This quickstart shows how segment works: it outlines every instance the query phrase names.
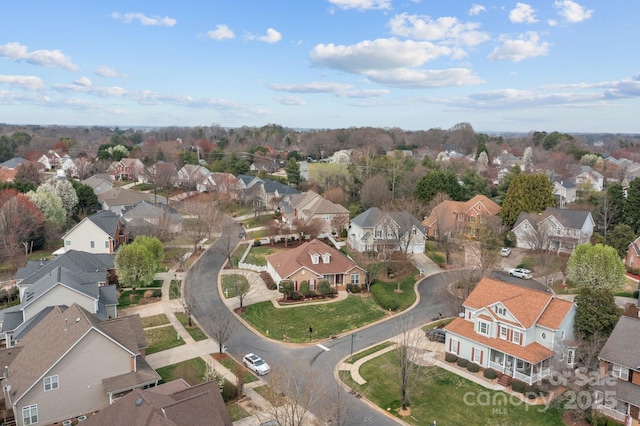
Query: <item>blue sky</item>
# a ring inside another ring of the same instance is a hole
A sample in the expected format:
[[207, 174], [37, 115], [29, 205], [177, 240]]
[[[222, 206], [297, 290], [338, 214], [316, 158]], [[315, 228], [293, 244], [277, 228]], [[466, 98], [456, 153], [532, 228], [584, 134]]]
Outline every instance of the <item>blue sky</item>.
[[408, 130], [447, 128], [459, 122], [470, 122], [477, 131], [640, 132], [640, 76], [637, 19], [640, 14], [640, 1], [555, 0], [530, 2], [439, 0], [283, 0], [133, 1], [23, 0], [0, 3], [0, 123], [33, 124], [147, 126], [189, 126], [217, 124], [230, 127], [278, 124], [294, 128], [399, 127]]

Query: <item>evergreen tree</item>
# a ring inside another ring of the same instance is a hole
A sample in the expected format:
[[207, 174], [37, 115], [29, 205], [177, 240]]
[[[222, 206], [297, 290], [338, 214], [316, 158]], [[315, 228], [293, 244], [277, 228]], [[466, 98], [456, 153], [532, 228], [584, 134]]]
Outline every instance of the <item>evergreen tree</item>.
[[503, 203], [500, 214], [505, 225], [512, 226], [521, 212], [533, 212], [538, 213], [555, 204], [552, 191], [552, 187], [547, 177], [543, 174], [526, 175], [521, 173], [514, 178], [510, 184]]
[[438, 169], [429, 171], [419, 179], [414, 190], [414, 197], [426, 204], [430, 202], [437, 193], [444, 193], [454, 200], [459, 201], [464, 199], [464, 192], [462, 187], [459, 183], [455, 173], [451, 170], [441, 170]]
[[295, 158], [291, 157], [285, 165], [284, 169], [286, 173], [287, 177], [287, 181], [290, 186], [297, 187], [301, 183], [302, 179], [299, 162], [297, 162]]

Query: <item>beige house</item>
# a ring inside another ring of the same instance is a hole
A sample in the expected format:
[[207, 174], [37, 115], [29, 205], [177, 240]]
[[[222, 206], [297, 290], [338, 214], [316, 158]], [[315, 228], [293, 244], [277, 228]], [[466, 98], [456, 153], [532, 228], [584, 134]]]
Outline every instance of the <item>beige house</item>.
[[298, 221], [305, 223], [315, 219], [322, 221], [324, 226], [321, 232], [328, 233], [334, 232], [339, 234], [342, 230], [348, 228], [349, 222], [349, 211], [341, 205], [331, 202], [313, 191], [309, 191], [304, 193], [294, 194], [288, 197], [281, 204], [283, 211], [283, 217], [286, 222], [291, 223]]
[[102, 409], [134, 389], [158, 385], [160, 377], [144, 358], [144, 350], [147, 345], [139, 315], [101, 321], [75, 303], [67, 308], [58, 305], [24, 337], [17, 347], [19, 352], [5, 369], [2, 381], [4, 391], [5, 405], [14, 416], [17, 425], [48, 424], [59, 422]]
[[365, 284], [366, 271], [339, 251], [316, 239], [289, 250], [285, 250], [267, 257], [267, 270], [271, 275], [277, 285], [281, 280], [291, 280], [294, 284], [294, 290], [299, 291], [301, 282], [308, 281], [310, 290], [316, 289], [319, 280], [327, 280], [334, 289], [344, 290], [348, 284], [355, 285]]
[[83, 251], [91, 253], [104, 253], [113, 254], [120, 245], [129, 242], [129, 232], [123, 219], [110, 211], [105, 210], [86, 217], [65, 234], [62, 238], [64, 242], [64, 247], [65, 251], [74, 250]]

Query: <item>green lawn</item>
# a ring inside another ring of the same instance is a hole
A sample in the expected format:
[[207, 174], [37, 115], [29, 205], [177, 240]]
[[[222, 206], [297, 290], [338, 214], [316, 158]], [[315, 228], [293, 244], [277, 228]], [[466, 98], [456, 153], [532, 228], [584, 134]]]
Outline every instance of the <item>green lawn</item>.
[[446, 261], [446, 257], [444, 252], [438, 247], [438, 243], [433, 241], [427, 241], [425, 245], [425, 254], [436, 264], [441, 267], [445, 265]]
[[200, 357], [184, 361], [179, 363], [156, 369], [156, 370], [161, 377], [163, 382], [170, 382], [170, 381], [182, 378], [192, 386], [203, 383], [203, 378], [206, 371], [206, 364]]
[[160, 328], [145, 330], [145, 335], [149, 345], [146, 351], [147, 355], [186, 344], [178, 335], [177, 332], [173, 326], [168, 326]]
[[279, 250], [265, 246], [254, 246], [249, 252], [245, 259], [245, 263], [247, 263], [259, 266], [267, 266], [266, 256], [276, 253]]
[[292, 342], [309, 342], [309, 326], [313, 328], [312, 340], [320, 340], [352, 330], [375, 321], [385, 316], [385, 312], [375, 301], [373, 297], [350, 295], [346, 300], [318, 305], [298, 306], [294, 308], [278, 309], [274, 307], [271, 301], [262, 302], [248, 306], [243, 318], [247, 322], [259, 332], [273, 339]]
[[141, 320], [143, 328], [154, 327], [166, 324], [170, 323], [169, 322], [169, 320], [165, 314], [159, 314], [155, 315], [146, 317], [142, 317]]
[[274, 221], [274, 217], [272, 213], [256, 217], [254, 217], [244, 220], [242, 223], [243, 227], [246, 229], [264, 226]]
[[169, 294], [170, 300], [179, 299], [181, 296], [181, 280], [171, 280], [169, 291]]
[[185, 313], [179, 312], [175, 312], [176, 317], [195, 341], [199, 341], [208, 339], [207, 335], [192, 321], [192, 326], [188, 326], [188, 317]]
[[163, 284], [163, 280], [153, 280], [153, 281], [149, 286], [149, 287], [156, 288], [161, 288]]
[[[443, 369], [436, 367], [422, 367], [422, 372], [431, 377], [427, 383], [417, 387], [410, 398], [411, 415], [401, 419], [409, 424], [418, 425], [431, 424], [435, 419], [439, 425], [534, 425], [541, 426], [562, 424], [562, 413], [552, 407], [545, 411], [543, 406], [529, 406], [508, 394], [492, 391]], [[360, 369], [360, 374], [368, 382], [360, 387], [349, 380], [349, 385], [381, 408], [395, 415], [400, 406], [400, 389], [397, 378], [389, 371], [394, 356], [393, 351], [365, 363]]]
[[222, 291], [226, 298], [232, 298], [237, 296], [236, 288], [236, 284], [239, 280], [239, 282], [249, 284], [247, 279], [244, 275], [235, 274], [231, 275], [222, 275]]
[[[389, 298], [394, 300], [398, 306], [394, 311], [402, 311], [410, 307], [416, 300], [416, 294], [414, 290], [416, 280], [417, 270], [400, 281], [400, 293], [396, 292], [398, 287], [397, 282], [389, 282], [377, 281], [372, 287], [372, 292], [378, 297], [382, 294], [382, 298]], [[376, 287], [374, 291], [373, 287]]]
[[232, 403], [234, 404], [227, 405], [227, 410], [231, 419], [232, 422], [235, 422], [244, 418], [249, 417], [249, 413], [242, 408], [238, 403]]
[[140, 304], [143, 298], [145, 298], [145, 293], [149, 291], [152, 297], [161, 297], [161, 290], [157, 288], [137, 288], [134, 295], [131, 290], [124, 290], [122, 291], [118, 300], [119, 302], [118, 308], [121, 309], [128, 307], [134, 306]]
[[223, 353], [224, 357], [217, 359], [221, 364], [231, 372], [235, 372], [235, 368], [237, 368], [237, 366], [241, 366], [246, 372], [244, 376], [244, 383], [250, 383], [258, 380], [259, 379], [241, 364], [237, 362], [232, 358]]

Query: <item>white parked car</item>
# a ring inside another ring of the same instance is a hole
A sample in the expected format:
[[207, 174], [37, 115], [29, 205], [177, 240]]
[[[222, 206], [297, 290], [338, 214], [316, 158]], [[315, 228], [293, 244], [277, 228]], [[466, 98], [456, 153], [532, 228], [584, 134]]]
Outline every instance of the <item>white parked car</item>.
[[504, 257], [506, 257], [510, 255], [511, 253], [511, 248], [503, 247], [501, 250], [500, 255]]
[[510, 276], [516, 277], [524, 279], [530, 279], [532, 278], [532, 274], [530, 270], [522, 268], [513, 268], [515, 269], [510, 269], [508, 272]]
[[249, 353], [243, 357], [243, 362], [246, 366], [248, 368], [254, 372], [259, 375], [265, 375], [270, 372], [270, 368], [268, 364], [261, 358], [253, 353]]

